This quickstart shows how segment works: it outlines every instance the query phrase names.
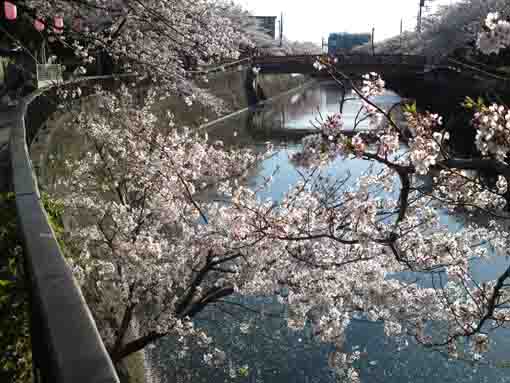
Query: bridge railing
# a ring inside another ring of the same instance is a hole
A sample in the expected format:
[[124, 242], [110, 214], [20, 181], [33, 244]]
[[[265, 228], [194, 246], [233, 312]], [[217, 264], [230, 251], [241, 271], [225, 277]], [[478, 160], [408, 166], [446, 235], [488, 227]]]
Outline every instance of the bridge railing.
[[[47, 88], [35, 92], [25, 98], [19, 106], [16, 126], [13, 130], [9, 145], [12, 173], [12, 183], [16, 198], [17, 215], [24, 246], [24, 255], [30, 291], [32, 357], [34, 369], [34, 382], [39, 383], [118, 383], [119, 381], [114, 367], [102, 341], [93, 318], [81, 291], [64, 257], [41, 202], [37, 180], [30, 157], [28, 148], [37, 131], [48, 117], [56, 108], [54, 88]], [[108, 89], [117, 88], [119, 80], [110, 76], [85, 79], [88, 86], [82, 83], [83, 95], [91, 94], [94, 90], [93, 85], [98, 82]], [[67, 86], [75, 86], [72, 82]]]
[[[374, 55], [352, 54], [350, 55], [336, 55], [337, 63], [339, 65], [398, 65], [415, 66], [436, 65], [440, 63], [442, 59], [439, 57], [434, 57], [415, 55]], [[253, 57], [253, 65], [269, 65], [278, 64], [282, 65], [287, 64], [313, 65], [319, 55], [289, 55], [285, 56], [259, 56]]]

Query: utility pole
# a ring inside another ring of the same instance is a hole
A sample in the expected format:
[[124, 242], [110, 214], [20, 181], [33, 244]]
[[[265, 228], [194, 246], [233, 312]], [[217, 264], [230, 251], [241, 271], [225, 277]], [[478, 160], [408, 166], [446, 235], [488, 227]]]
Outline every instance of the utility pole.
[[279, 22], [280, 30], [280, 34], [279, 32], [280, 40], [280, 47], [282, 47], [283, 35], [283, 12], [281, 12], [280, 23]]
[[425, 1], [426, 0], [420, 0], [419, 7], [418, 19], [417, 26], [417, 30], [419, 34], [421, 34], [422, 24], [422, 9], [424, 5]]
[[372, 54], [375, 55], [374, 37], [375, 31], [375, 27], [373, 27], [372, 30], [371, 40], [372, 50]]
[[322, 37], [322, 53], [324, 53], [324, 48], [326, 48], [326, 53], [329, 53], [328, 44], [328, 43], [325, 37]]
[[403, 18], [401, 18], [400, 23], [400, 48], [402, 51], [402, 47], [403, 33]]

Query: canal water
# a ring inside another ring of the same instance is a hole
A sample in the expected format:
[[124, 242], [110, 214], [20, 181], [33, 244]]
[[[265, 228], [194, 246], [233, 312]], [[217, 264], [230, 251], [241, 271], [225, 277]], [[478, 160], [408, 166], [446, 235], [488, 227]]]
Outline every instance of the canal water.
[[[197, 325], [207, 329], [219, 348], [223, 349], [236, 366], [243, 366], [234, 379], [222, 370], [203, 366], [200, 350], [191, 351], [186, 357], [179, 359], [176, 355], [175, 340], [163, 338], [150, 353], [160, 367], [161, 381], [206, 382], [265, 382], [292, 383], [335, 382], [328, 368], [327, 359], [333, 345], [321, 343], [312, 337], [309, 328], [299, 331], [289, 330], [286, 325], [287, 308], [272, 298], [236, 297], [229, 300], [230, 304], [213, 307], [197, 319]], [[310, 128], [328, 114], [339, 112], [342, 92], [334, 83], [323, 82], [276, 100], [250, 116], [246, 114], [233, 117], [210, 127], [208, 133], [211, 140], [220, 139], [229, 145], [261, 147], [269, 140], [279, 147], [277, 153], [262, 163], [247, 180], [252, 187], [261, 184], [266, 177], [274, 176], [269, 188], [259, 193], [260, 198], [278, 200], [301, 178], [299, 170], [290, 160], [290, 156], [299, 149], [298, 132]], [[356, 366], [361, 368], [361, 382], [401, 383], [406, 382], [502, 382], [510, 376], [509, 369], [488, 367], [482, 363], [475, 366], [465, 362], [451, 361], [444, 355], [418, 347], [410, 339], [408, 345], [400, 344], [384, 336], [383, 324], [359, 319], [352, 322], [346, 334], [346, 351], [360, 350], [362, 356]], [[323, 173], [335, 177], [343, 177], [349, 172], [352, 182], [369, 168], [370, 163], [359, 159], [335, 160]], [[494, 257], [489, 263], [473, 262], [471, 266], [478, 280], [494, 279], [509, 262], [505, 257]], [[510, 336], [504, 330], [497, 332], [488, 360], [510, 361]], [[361, 103], [350, 93], [346, 98], [355, 98], [343, 104], [343, 113], [346, 129], [353, 126]], [[401, 100], [395, 92], [387, 91], [373, 100], [387, 109]], [[463, 225], [463, 218], [443, 214], [442, 218], [454, 231]], [[366, 121], [360, 125], [360, 129], [369, 128]], [[241, 309], [243, 305], [249, 306], [252, 311]]]

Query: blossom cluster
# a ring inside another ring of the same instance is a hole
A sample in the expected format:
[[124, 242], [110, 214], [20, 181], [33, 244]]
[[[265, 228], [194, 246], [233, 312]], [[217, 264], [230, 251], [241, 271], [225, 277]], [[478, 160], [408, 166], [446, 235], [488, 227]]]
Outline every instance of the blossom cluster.
[[[149, 94], [145, 107], [137, 108], [127, 88], [123, 88], [118, 95], [102, 92], [82, 105], [82, 109], [73, 120], [73, 127], [86, 137], [86, 149], [81, 158], [67, 161], [71, 174], [61, 179], [59, 187], [65, 190], [63, 199], [70, 222], [81, 229], [70, 229], [70, 240], [76, 250], [69, 261], [89, 300], [93, 312], [100, 324], [99, 328], [108, 346], [114, 344], [117, 330], [111, 326], [113, 313], [117, 313], [124, 307], [150, 304], [160, 309], [150, 313], [142, 310], [136, 314], [145, 333], [154, 332], [163, 334], [178, 331], [187, 308], [183, 306], [181, 311], [174, 309], [184, 297], [183, 293], [195, 276], [193, 269], [210, 261], [208, 249], [220, 254], [220, 247], [207, 242], [209, 230], [197, 224], [197, 220], [205, 219], [206, 212], [216, 216], [194, 200], [200, 192], [221, 181], [233, 177], [243, 177], [247, 170], [256, 163], [258, 157], [245, 150], [237, 151], [226, 150], [221, 142], [210, 145], [205, 138], [185, 129], [162, 132], [157, 120], [150, 111], [156, 98], [154, 94]], [[196, 290], [196, 294], [206, 294], [209, 289], [218, 289], [217, 279], [212, 279]], [[193, 334], [193, 328], [183, 327], [181, 333]], [[162, 315], [165, 320], [155, 320]]]
[[341, 114], [333, 114], [326, 117], [325, 121], [321, 125], [321, 132], [328, 140], [332, 141], [340, 135], [344, 126], [344, 122], [342, 118]]
[[349, 153], [353, 149], [360, 152], [364, 149], [365, 145], [360, 136], [356, 136], [352, 140], [348, 137], [344, 135], [343, 130], [344, 123], [341, 114], [334, 114], [326, 117], [322, 122], [319, 128], [320, 133], [304, 137], [302, 141], [303, 149], [292, 155], [292, 160], [301, 166], [306, 167], [311, 167], [315, 165], [323, 165], [328, 163], [339, 155]]
[[313, 66], [317, 71], [321, 71], [332, 66], [332, 65], [336, 64], [338, 60], [336, 57], [326, 56], [318, 56], [316, 60], [314, 61]]
[[378, 73], [370, 72], [370, 73], [363, 75], [362, 80], [363, 78], [361, 91], [365, 97], [373, 97], [381, 95], [385, 90], [385, 82]]
[[477, 41], [477, 46], [483, 54], [499, 53], [500, 50], [510, 47], [510, 22], [501, 18], [498, 12], [488, 13], [486, 18], [483, 31], [479, 35]]
[[483, 106], [475, 113], [473, 120], [473, 124], [476, 129], [475, 145], [484, 156], [490, 156], [502, 162], [506, 162], [507, 153], [510, 149], [510, 110], [504, 105], [493, 104], [487, 107]]
[[431, 166], [435, 165], [438, 161], [444, 157], [441, 149], [449, 138], [449, 133], [442, 130], [442, 119], [439, 115], [430, 113], [405, 112], [405, 116], [408, 124], [407, 128], [413, 137], [409, 141], [409, 155], [411, 163], [414, 165], [418, 174], [427, 174]]
[[444, 207], [454, 210], [461, 208], [471, 211], [479, 209], [500, 210], [506, 206], [506, 200], [503, 196], [507, 189], [507, 182], [505, 178], [500, 175], [496, 184], [496, 188], [492, 189], [484, 185], [473, 171], [453, 169], [441, 170], [440, 174], [434, 179], [434, 183], [438, 186], [434, 188], [433, 194], [444, 203]]

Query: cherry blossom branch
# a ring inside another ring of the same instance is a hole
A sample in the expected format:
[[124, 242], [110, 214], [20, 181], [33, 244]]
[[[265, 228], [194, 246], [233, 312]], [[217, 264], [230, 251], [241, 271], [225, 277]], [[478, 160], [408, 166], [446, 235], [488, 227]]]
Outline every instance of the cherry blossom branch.
[[234, 292], [234, 288], [229, 286], [225, 287], [211, 288], [205, 295], [182, 312], [181, 317], [187, 317], [185, 316], [193, 317], [207, 307], [207, 305], [211, 304], [224, 297], [232, 295]]
[[132, 315], [137, 304], [131, 302], [133, 296], [133, 292], [136, 285], [132, 284], [129, 289], [129, 294], [127, 302], [129, 302], [125, 308], [121, 323], [117, 333], [117, 338], [114, 344], [113, 350], [114, 355], [122, 346], [123, 341], [132, 319]]
[[338, 84], [343, 87], [344, 85], [340, 79], [335, 75], [337, 74], [341, 75], [345, 80], [349, 81], [350, 85], [359, 97], [369, 105], [376, 109], [380, 114], [384, 116], [390, 125], [398, 132], [400, 132], [400, 129], [395, 123], [391, 117], [387, 112], [383, 110], [380, 106], [373, 102], [360, 91], [355, 85], [352, 79], [339, 71], [335, 67], [332, 71], [332, 66], [328, 66], [328, 72], [334, 80]]
[[151, 333], [129, 342], [117, 351], [110, 354], [113, 362], [117, 363], [126, 357], [144, 348], [148, 345], [155, 342], [157, 340], [168, 335], [168, 333], [149, 332]]
[[177, 170], [176, 174], [184, 188], [188, 197], [189, 202], [195, 207], [206, 224], [208, 224], [208, 220], [206, 216], [203, 212], [202, 210], [195, 200], [182, 176]]
[[212, 263], [213, 255], [212, 250], [209, 250], [206, 257], [206, 261], [205, 265], [201, 268], [193, 280], [192, 284], [187, 288], [188, 292], [180, 300], [176, 305], [175, 309], [176, 313], [180, 316], [186, 311], [188, 306], [191, 302], [198, 287], [202, 283], [206, 276], [213, 266]]

